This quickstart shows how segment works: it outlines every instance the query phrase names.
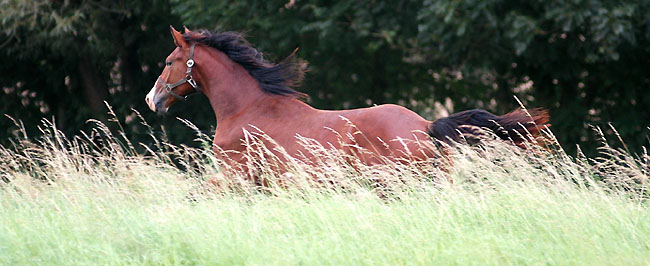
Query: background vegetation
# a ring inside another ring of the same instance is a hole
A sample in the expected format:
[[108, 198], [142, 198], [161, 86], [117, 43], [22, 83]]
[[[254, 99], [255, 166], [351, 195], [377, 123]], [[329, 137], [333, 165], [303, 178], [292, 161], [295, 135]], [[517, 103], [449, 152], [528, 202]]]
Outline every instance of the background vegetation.
[[[650, 259], [650, 211], [648, 207], [650, 159], [645, 148], [650, 122], [650, 78], [647, 65], [650, 60], [650, 1], [561, 0], [557, 1], [402, 0], [390, 1], [243, 0], [237, 1], [171, 0], [116, 1], [92, 0], [0, 0], [0, 113], [18, 119], [0, 118], [0, 265], [74, 264], [425, 264], [646, 264]], [[204, 96], [173, 106], [170, 116], [158, 117], [147, 109], [143, 100], [163, 66], [163, 59], [174, 48], [168, 30], [168, 26], [243, 31], [268, 58], [281, 59], [300, 45], [300, 55], [312, 64], [302, 91], [311, 95], [309, 102], [319, 108], [355, 108], [390, 102], [405, 105], [431, 120], [467, 108], [483, 108], [500, 114], [517, 107], [514, 94], [528, 107], [549, 108], [557, 141], [545, 147], [532, 144], [526, 150], [488, 139], [479, 146], [457, 145], [447, 161], [431, 158], [424, 161], [368, 166], [351, 157], [317, 145], [307, 146], [315, 158], [311, 164], [298, 160], [284, 161], [287, 173], [272, 172], [276, 157], [253, 141], [246, 156], [266, 156], [246, 162], [270, 186], [254, 187], [245, 173], [229, 172], [223, 177], [224, 162], [214, 158], [209, 140], [216, 121]], [[606, 124], [611, 123], [629, 145], [620, 149], [607, 140], [615, 133]], [[214, 178], [228, 184], [218, 191], [207, 188], [204, 180]], [[593, 134], [588, 126], [603, 126], [604, 133]], [[573, 155], [579, 143], [586, 154]]]
[[[172, 108], [170, 116], [160, 118], [147, 111], [143, 99], [161, 70], [163, 59], [174, 48], [168, 32], [168, 25], [247, 32], [250, 41], [270, 58], [281, 59], [298, 46], [302, 48], [299, 55], [310, 62], [311, 70], [301, 90], [311, 95], [309, 102], [319, 108], [352, 108], [384, 103], [397, 103], [409, 107], [429, 119], [470, 108], [482, 108], [501, 114], [518, 106], [512, 95], [516, 95], [528, 107], [542, 107], [551, 110], [552, 124], [560, 143], [573, 154], [577, 143], [590, 155], [597, 149], [589, 125], [605, 126], [611, 122], [635, 152], [646, 144], [650, 119], [650, 75], [647, 65], [650, 60], [650, 1], [564, 0], [560, 1], [432, 0], [364, 1], [272, 0], [214, 1], [192, 0], [102, 1], [4, 0], [0, 2], [0, 113], [23, 120], [30, 134], [38, 134], [36, 123], [43, 117], [54, 117], [55, 124], [67, 134], [75, 134], [88, 129], [88, 118], [107, 119], [104, 100], [113, 105], [118, 116], [126, 117], [125, 134], [147, 142], [146, 132], [138, 128], [133, 110], [138, 110], [157, 128], [164, 124], [172, 143], [191, 143], [192, 135], [174, 116], [188, 118], [207, 132], [214, 129], [215, 119], [205, 97], [195, 97]], [[17, 132], [9, 119], [0, 116], [0, 139], [4, 142]]]

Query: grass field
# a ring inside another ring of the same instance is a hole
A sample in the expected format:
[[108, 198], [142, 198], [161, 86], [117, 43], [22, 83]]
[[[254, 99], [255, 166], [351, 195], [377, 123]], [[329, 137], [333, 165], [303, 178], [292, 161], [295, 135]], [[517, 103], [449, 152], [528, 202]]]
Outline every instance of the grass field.
[[[314, 167], [292, 162], [291, 184], [262, 191], [243, 182], [234, 182], [226, 192], [201, 192], [203, 180], [219, 175], [223, 165], [211, 155], [210, 149], [195, 149], [162, 143], [143, 153], [135, 152], [134, 146], [119, 135], [92, 142], [93, 136], [65, 139], [51, 126], [45, 126], [46, 137], [40, 140], [16, 139], [14, 146], [0, 149], [0, 212], [0, 265], [233, 264], [261, 265], [436, 264], [507, 264], [642, 265], [650, 263], [650, 209], [648, 205], [648, 155], [636, 155], [605, 148], [600, 158], [572, 158], [556, 148], [521, 150], [500, 142], [488, 142], [483, 148], [459, 147], [452, 155], [453, 167], [448, 175], [428, 164], [413, 165], [395, 164], [374, 167], [340, 164], [342, 155], [319, 150], [321, 162]], [[285, 178], [268, 171], [260, 171], [269, 180]], [[100, 124], [95, 132], [111, 133]], [[382, 180], [382, 186], [373, 185], [373, 180]], [[258, 164], [262, 168], [271, 161]]]

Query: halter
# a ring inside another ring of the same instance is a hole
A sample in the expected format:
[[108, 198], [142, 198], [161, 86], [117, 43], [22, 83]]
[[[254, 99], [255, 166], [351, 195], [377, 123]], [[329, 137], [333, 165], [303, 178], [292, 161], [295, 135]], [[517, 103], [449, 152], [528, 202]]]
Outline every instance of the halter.
[[187, 67], [186, 76], [182, 79], [170, 84], [166, 83], [158, 76], [158, 81], [165, 89], [168, 94], [180, 100], [187, 100], [187, 98], [191, 93], [184, 96], [181, 96], [173, 92], [173, 89], [187, 82], [189, 84], [194, 88], [195, 92], [201, 92], [200, 88], [192, 76], [192, 69], [195, 64], [194, 59], [193, 61], [194, 51], [196, 43], [193, 43], [190, 49], [190, 53], [189, 58], [186, 63]]

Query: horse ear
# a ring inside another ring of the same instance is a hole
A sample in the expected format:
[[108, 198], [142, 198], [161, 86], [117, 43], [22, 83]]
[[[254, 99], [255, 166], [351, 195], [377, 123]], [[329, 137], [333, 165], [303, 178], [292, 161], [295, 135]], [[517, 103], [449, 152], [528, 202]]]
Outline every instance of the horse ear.
[[177, 31], [174, 27], [170, 25], [170, 29], [172, 36], [174, 40], [175, 45], [182, 48], [187, 46], [187, 43], [185, 39], [181, 33]]
[[191, 32], [184, 24], [183, 28], [184, 26], [184, 33], [186, 34]]

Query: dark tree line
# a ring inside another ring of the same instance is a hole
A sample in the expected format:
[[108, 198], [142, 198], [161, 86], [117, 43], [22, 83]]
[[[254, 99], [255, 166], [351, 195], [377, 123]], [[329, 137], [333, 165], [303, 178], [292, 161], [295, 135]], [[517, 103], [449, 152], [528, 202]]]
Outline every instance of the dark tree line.
[[[551, 111], [554, 133], [569, 152], [577, 145], [592, 155], [597, 144], [590, 126], [601, 126], [607, 134], [611, 122], [630, 147], [638, 151], [648, 143], [650, 94], [650, 2], [589, 0], [541, 1], [451, 0], [351, 1], [282, 0], [208, 1], [201, 0], [95, 1], [10, 0], [0, 3], [2, 30], [0, 60], [1, 112], [24, 121], [32, 132], [40, 119], [53, 117], [60, 128], [71, 134], [86, 129], [88, 118], [108, 119], [103, 101], [111, 104], [126, 127], [126, 132], [136, 140], [146, 141], [147, 137], [131, 109], [139, 110], [155, 128], [164, 125], [171, 141], [190, 143], [193, 133], [173, 117], [185, 117], [209, 132], [216, 120], [204, 98], [194, 96], [189, 104], [177, 104], [168, 117], [157, 117], [146, 109], [143, 98], [162, 68], [162, 62], [173, 47], [167, 26], [244, 31], [251, 42], [270, 58], [281, 59], [300, 45], [299, 56], [310, 62], [310, 72], [301, 90], [311, 95], [310, 103], [320, 108], [352, 108], [384, 103], [401, 103], [429, 119], [470, 108], [480, 108], [502, 113], [517, 107], [516, 95], [527, 107], [544, 107]], [[14, 133], [11, 120], [1, 117], [0, 138], [5, 139]]]

